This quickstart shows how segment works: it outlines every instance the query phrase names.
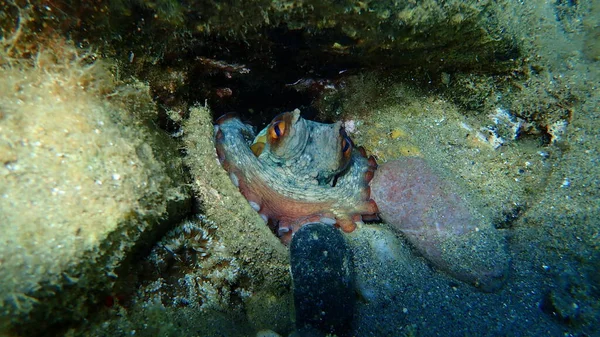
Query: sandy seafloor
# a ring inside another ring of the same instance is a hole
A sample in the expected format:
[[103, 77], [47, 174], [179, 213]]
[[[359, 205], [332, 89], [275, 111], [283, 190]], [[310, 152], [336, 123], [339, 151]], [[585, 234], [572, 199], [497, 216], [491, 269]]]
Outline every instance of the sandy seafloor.
[[359, 261], [364, 264], [360, 267], [368, 276], [359, 277], [359, 285], [374, 298], [372, 302], [359, 304], [356, 322], [356, 336], [395, 336], [400, 335], [437, 336], [556, 336], [573, 334], [570, 329], [543, 312], [541, 308], [543, 295], [547, 288], [544, 279], [548, 277], [542, 266], [536, 267], [532, 261], [535, 257], [525, 254], [519, 256], [513, 255], [513, 266], [509, 280], [503, 289], [495, 293], [489, 294], [476, 291], [470, 286], [447, 277], [440, 276], [420, 259], [415, 259], [405, 244], [393, 242], [405, 260], [381, 259], [374, 256], [372, 252], [361, 250], [355, 252]]

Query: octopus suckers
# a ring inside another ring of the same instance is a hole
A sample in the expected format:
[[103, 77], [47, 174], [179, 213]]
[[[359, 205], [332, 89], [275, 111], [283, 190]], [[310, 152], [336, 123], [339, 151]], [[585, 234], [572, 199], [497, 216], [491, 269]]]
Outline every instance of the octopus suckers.
[[229, 175], [230, 179], [235, 186], [239, 188], [239, 181], [238, 177], [234, 173], [230, 173]]
[[337, 221], [333, 218], [325, 217], [321, 217], [320, 220], [320, 222], [330, 225], [335, 225]]
[[253, 201], [249, 201], [249, 204], [252, 208], [254, 210], [257, 212], [259, 212], [261, 207], [259, 204]]

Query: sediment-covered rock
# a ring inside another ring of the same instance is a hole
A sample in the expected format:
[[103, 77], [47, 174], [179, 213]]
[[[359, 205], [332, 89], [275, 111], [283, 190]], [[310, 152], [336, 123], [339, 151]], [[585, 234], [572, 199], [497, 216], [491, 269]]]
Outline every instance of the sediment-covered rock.
[[[214, 141], [212, 118], [210, 110], [205, 107], [196, 107], [191, 109], [189, 118], [184, 125], [185, 135], [184, 141], [187, 154], [185, 161], [191, 172], [193, 181], [192, 187], [199, 202], [199, 207], [206, 220], [214, 224], [214, 235], [219, 237], [225, 251], [238, 262], [243, 274], [245, 291], [256, 296], [248, 296], [244, 299], [252, 310], [248, 312], [248, 317], [258, 330], [278, 326], [290, 327], [288, 312], [270, 312], [269, 308], [277, 306], [279, 302], [287, 302], [290, 290], [289, 259], [287, 249], [270, 230], [263, 220], [252, 208], [230, 179], [227, 173], [221, 166], [217, 158]], [[271, 326], [263, 326], [266, 321], [271, 321]], [[263, 305], [256, 305], [257, 301], [263, 301]], [[269, 316], [273, 317], [272, 321], [265, 318]]]
[[405, 157], [379, 166], [371, 183], [372, 198], [377, 203], [382, 219], [404, 235], [422, 255], [436, 266], [460, 280], [471, 283], [486, 291], [492, 291], [500, 288], [508, 271], [509, 260], [504, 237], [484, 218], [459, 195], [452, 183], [441, 179], [422, 158]]
[[0, 42], [0, 207], [0, 335], [10, 329], [25, 335], [33, 335], [42, 331], [49, 333], [57, 324], [80, 320], [87, 316], [120, 276], [118, 268], [132, 250], [154, 234], [161, 224], [189, 210], [189, 194], [183, 186], [182, 161], [178, 158], [171, 139], [148, 125], [147, 117], [155, 115], [155, 109], [146, 86], [141, 84], [117, 85], [109, 70], [109, 64], [88, 51], [77, 49], [62, 39], [44, 41], [45, 49], [31, 50], [15, 37]]

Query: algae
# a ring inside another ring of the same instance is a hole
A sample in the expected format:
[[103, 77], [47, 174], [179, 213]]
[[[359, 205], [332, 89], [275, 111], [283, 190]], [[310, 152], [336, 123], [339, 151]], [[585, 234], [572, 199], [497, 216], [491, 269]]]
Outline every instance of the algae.
[[[528, 205], [536, 200], [536, 191], [545, 186], [545, 182], [561, 152], [545, 144], [542, 137], [519, 139], [510, 118], [501, 119], [507, 111], [493, 111], [475, 116], [466, 115], [461, 108], [449, 101], [441, 94], [427, 93], [401, 82], [394, 82], [388, 78], [381, 79], [379, 73], [368, 73], [346, 79], [346, 93], [342, 91], [338, 95], [343, 98], [339, 111], [343, 111], [340, 117], [355, 126], [350, 134], [356, 144], [362, 146], [381, 163], [403, 156], [422, 156], [435, 167], [439, 174], [463, 187], [461, 194], [470, 195], [470, 199], [496, 226], [509, 227], [513, 217], [521, 213]], [[499, 127], [505, 127], [505, 131], [500, 133]]]
[[1, 176], [0, 223], [2, 234], [0, 246], [0, 280], [0, 332], [10, 328], [29, 335], [50, 328], [55, 324], [75, 321], [90, 314], [90, 305], [98, 301], [99, 294], [109, 290], [118, 277], [117, 269], [130, 251], [157, 228], [158, 224], [185, 211], [190, 195], [180, 183], [183, 179], [181, 159], [168, 154], [176, 153], [170, 140], [151, 128], [142, 117], [155, 112], [147, 87], [139, 84], [117, 85], [110, 71], [110, 64], [91, 51], [78, 49], [63, 38], [45, 40], [45, 49], [30, 51], [16, 39], [2, 39], [0, 94], [0, 142]]
[[[245, 289], [251, 293], [258, 293], [266, 303], [278, 302], [268, 298], [275, 298], [288, 303], [290, 290], [289, 259], [287, 250], [271, 232], [259, 215], [255, 212], [230, 180], [226, 172], [219, 164], [214, 147], [212, 118], [209, 108], [198, 106], [191, 109], [189, 118], [184, 125], [186, 152], [185, 162], [190, 168], [193, 179], [192, 187], [200, 203], [200, 209], [207, 219], [215, 223], [215, 234], [220, 237], [225, 249], [238, 260], [246, 278]], [[285, 311], [272, 312], [269, 305], [250, 305], [249, 309], [261, 310], [260, 314], [252, 311], [248, 314], [249, 318], [257, 317], [257, 325], [267, 316], [276, 316], [271, 321], [289, 328], [289, 325], [281, 322], [289, 322], [289, 313]], [[273, 327], [257, 326], [257, 330]]]

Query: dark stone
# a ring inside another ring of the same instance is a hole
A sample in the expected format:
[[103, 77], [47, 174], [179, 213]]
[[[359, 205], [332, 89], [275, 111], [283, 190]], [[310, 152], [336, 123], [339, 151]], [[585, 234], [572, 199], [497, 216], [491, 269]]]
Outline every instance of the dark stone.
[[579, 317], [579, 307], [574, 299], [572, 295], [562, 289], [554, 289], [546, 294], [540, 306], [543, 312], [547, 314], [551, 317], [565, 324], [575, 324]]
[[317, 330], [325, 334], [331, 333], [340, 336], [347, 336], [351, 327], [355, 304], [354, 279], [351, 252], [341, 232], [332, 226], [321, 223], [313, 223], [305, 225], [295, 233], [292, 239], [290, 249], [294, 299], [296, 314], [296, 326], [299, 331], [312, 331]]

